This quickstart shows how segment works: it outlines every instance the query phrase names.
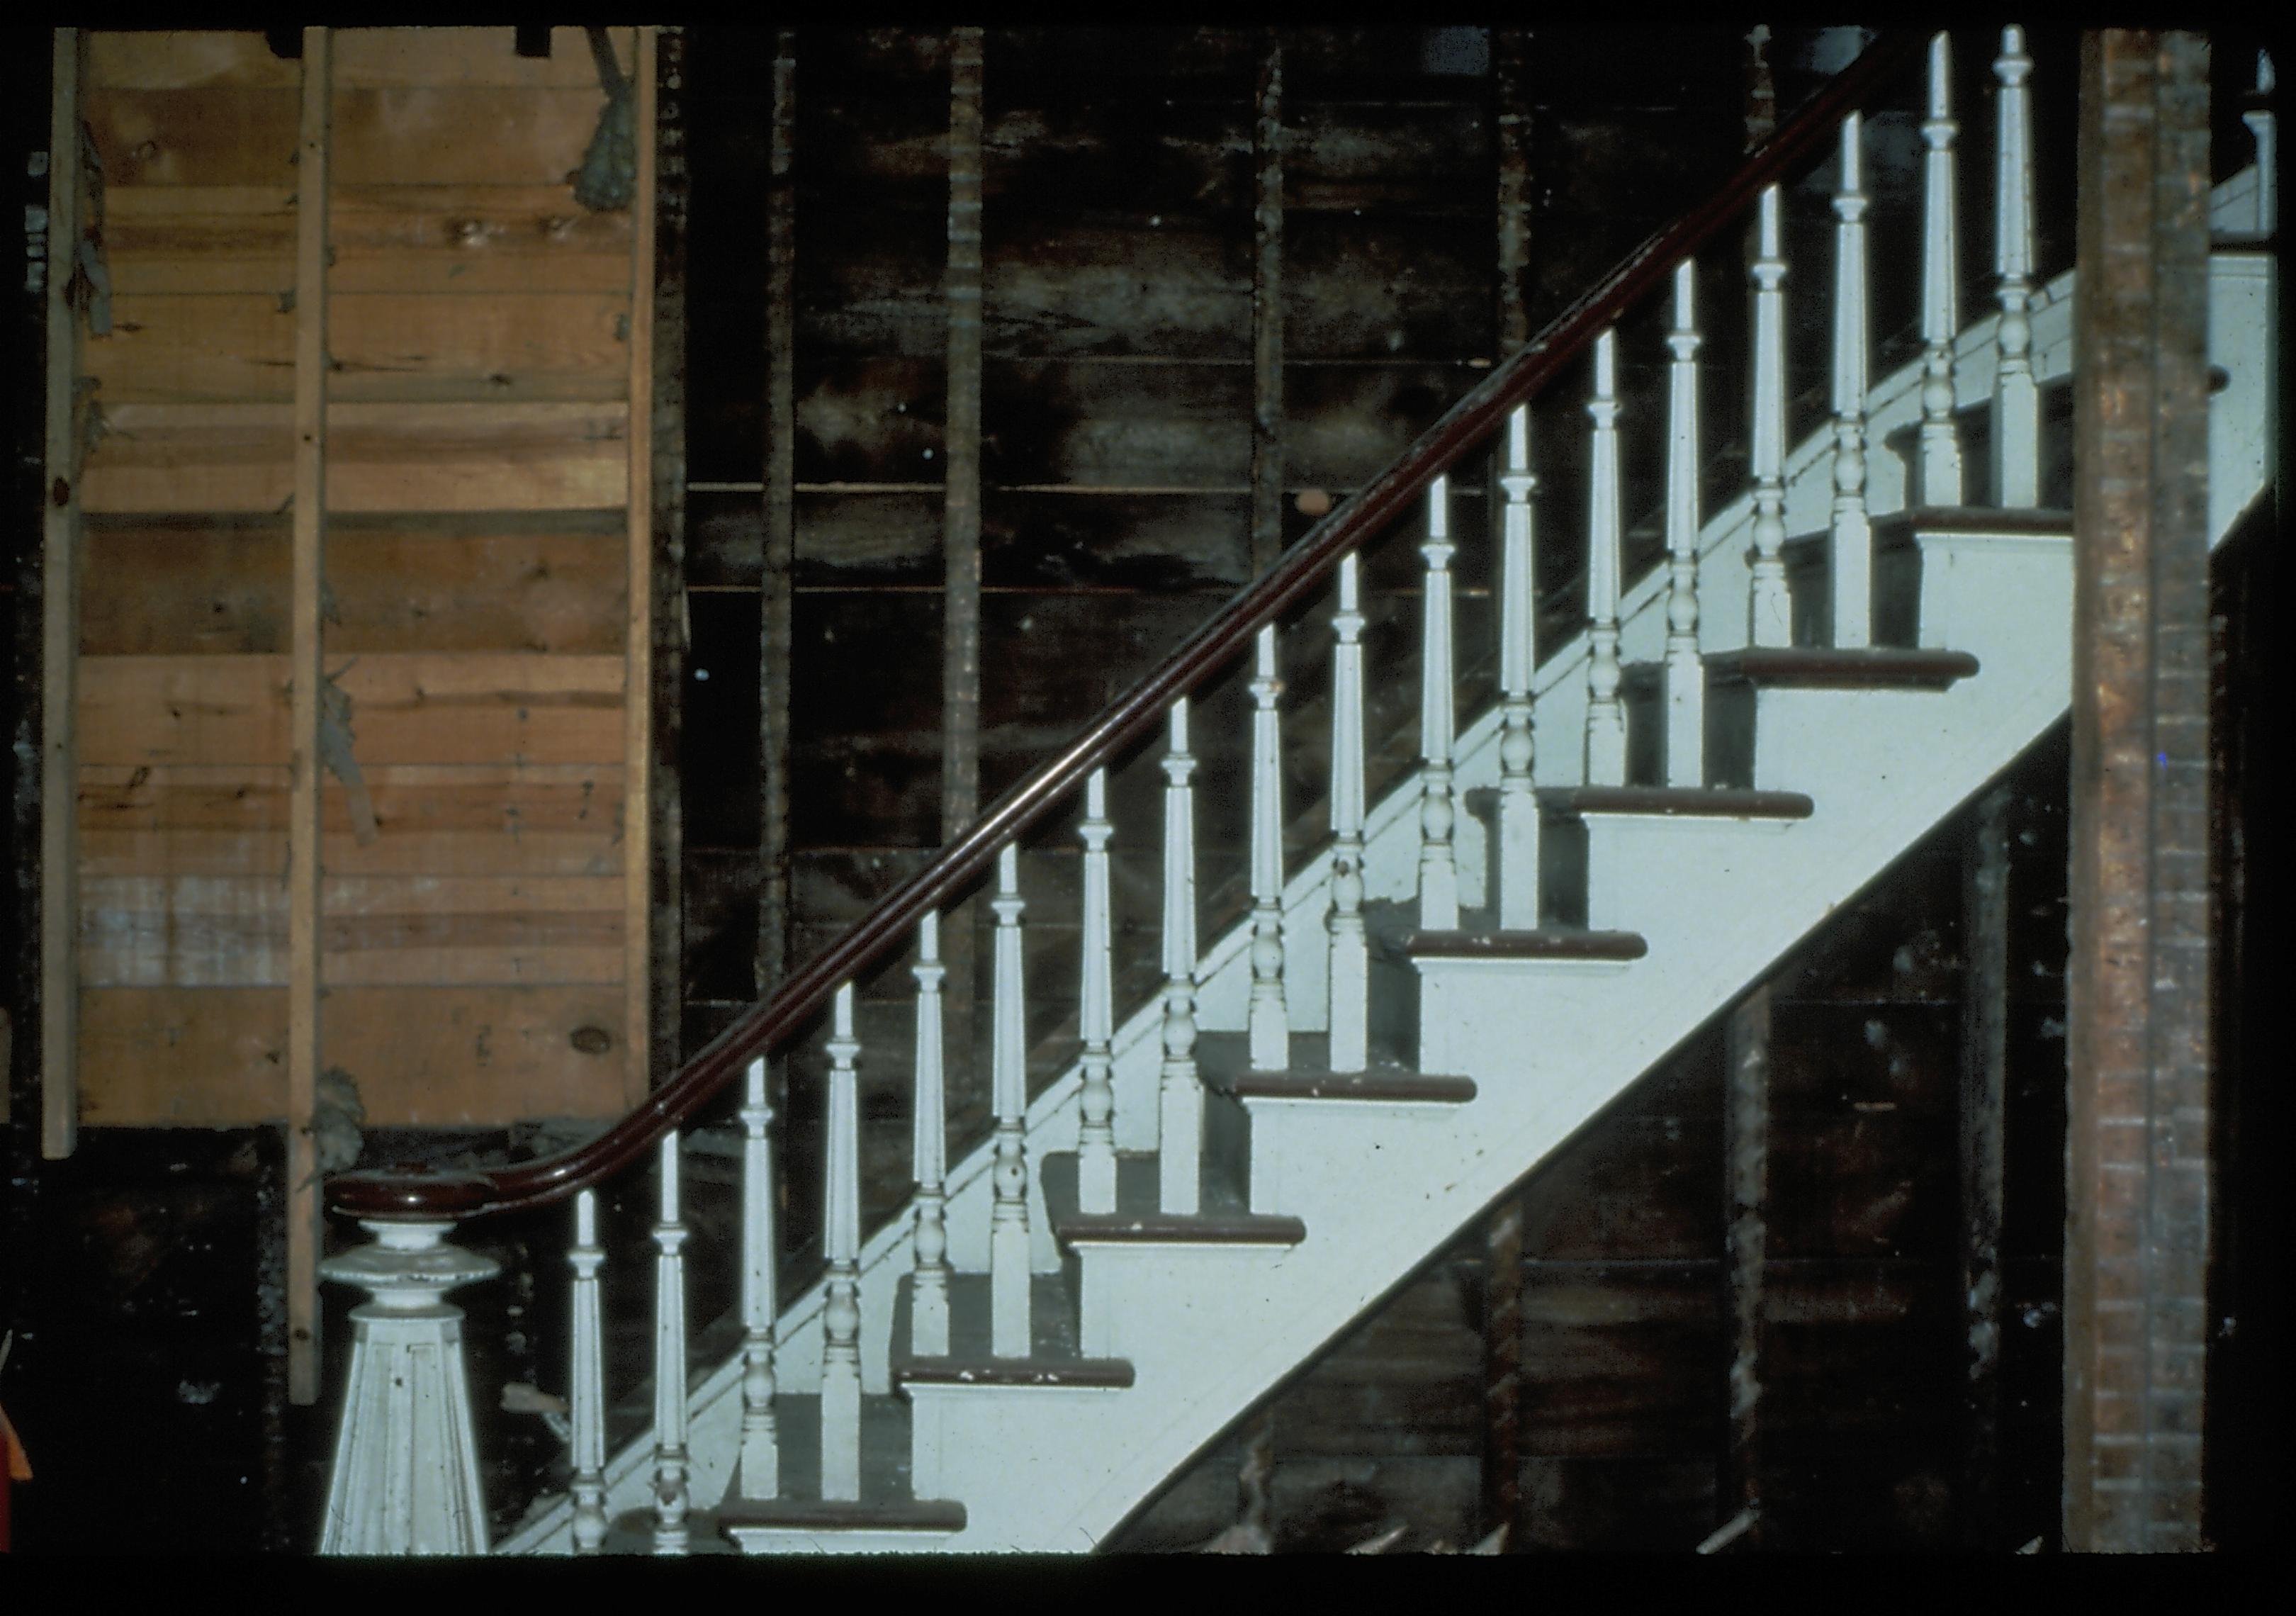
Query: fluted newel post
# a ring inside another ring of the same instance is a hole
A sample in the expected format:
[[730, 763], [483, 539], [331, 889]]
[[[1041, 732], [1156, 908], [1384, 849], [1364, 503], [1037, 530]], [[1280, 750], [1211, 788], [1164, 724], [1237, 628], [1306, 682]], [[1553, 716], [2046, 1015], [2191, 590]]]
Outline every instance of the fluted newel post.
[[1666, 777], [1668, 785], [1681, 788], [1702, 786], [1704, 674], [1700, 653], [1698, 592], [1699, 485], [1697, 355], [1702, 340], [1694, 324], [1695, 264], [1685, 259], [1676, 270], [1672, 330], [1668, 340], [1672, 359], [1669, 371], [1667, 534], [1669, 551], [1668, 635], [1666, 644]]
[[1754, 344], [1751, 467], [1754, 511], [1749, 630], [1750, 642], [1756, 646], [1786, 646], [1792, 642], [1791, 606], [1783, 556], [1785, 534], [1783, 470], [1785, 444], [1785, 372], [1783, 283], [1787, 269], [1783, 256], [1780, 190], [1772, 185], [1760, 198], [1757, 258], [1752, 262]]
[[1530, 468], [1528, 407], [1519, 406], [1510, 414], [1505, 465], [1499, 480], [1506, 497], [1502, 539], [1500, 652], [1501, 764], [1493, 858], [1500, 928], [1531, 931], [1538, 925], [1538, 897], [1539, 822], [1533, 781], [1535, 753], [1531, 682], [1535, 668], [1536, 582], [1533, 572], [1533, 520], [1531, 502], [1538, 480]]
[[1458, 878], [1454, 832], [1456, 811], [1451, 761], [1456, 726], [1453, 633], [1453, 576], [1449, 566], [1456, 548], [1449, 536], [1448, 477], [1438, 476], [1431, 483], [1428, 497], [1428, 537], [1421, 550], [1427, 564], [1423, 587], [1421, 726], [1423, 786], [1421, 806], [1421, 851], [1418, 876], [1419, 924], [1424, 930], [1448, 931], [1458, 927]]
[[1868, 204], [1862, 180], [1862, 116], [1854, 112], [1844, 118], [1840, 136], [1840, 185], [1833, 203], [1837, 220], [1833, 348], [1833, 485], [1829, 564], [1833, 645], [1847, 649], [1871, 644], [1872, 537], [1866, 496], [1867, 466], [1866, 401], [1868, 369], [1868, 314], [1866, 213]]
[[1330, 824], [1334, 837], [1330, 914], [1329, 1066], [1333, 1072], [1362, 1071], [1367, 1067], [1368, 972], [1367, 938], [1362, 908], [1365, 894], [1364, 707], [1362, 632], [1366, 621], [1359, 604], [1360, 555], [1351, 552], [1341, 562], [1334, 657]]
[[1625, 782], [1626, 730], [1620, 691], [1622, 679], [1618, 616], [1622, 543], [1619, 480], [1618, 403], [1616, 397], [1616, 334], [1614, 329], [1603, 331], [1595, 342], [1594, 397], [1587, 407], [1593, 427], [1588, 542], [1587, 602], [1590, 647], [1584, 778], [1588, 785], [1622, 785]]
[[1111, 907], [1109, 845], [1114, 829], [1107, 816], [1105, 769], [1095, 769], [1086, 782], [1086, 814], [1078, 833], [1085, 846], [1083, 874], [1080, 1027], [1082, 1043], [1078, 1149], [1079, 1210], [1088, 1213], [1108, 1213], [1116, 1209], [1117, 1161], [1113, 1130], [1112, 1042], [1113, 1022]]
[[1016, 844], [1007, 843], [999, 854], [997, 891], [990, 905], [996, 917], [993, 982], [992, 1083], [995, 1118], [994, 1200], [991, 1218], [991, 1348], [995, 1356], [1027, 1357], [1031, 1341], [1029, 1211], [1027, 1195], [1025, 1032], [1021, 917], [1025, 906], [1018, 891]]
[[1162, 764], [1168, 783], [1165, 795], [1163, 893], [1163, 963], [1167, 979], [1162, 1028], [1163, 1055], [1159, 1094], [1159, 1205], [1165, 1212], [1193, 1213], [1199, 1210], [1203, 1103], [1193, 1053], [1196, 1039], [1194, 968], [1197, 956], [1192, 776], [1197, 763], [1189, 751], [1187, 697], [1181, 697], [1170, 709], [1168, 751]]
[[683, 1554], [689, 1548], [688, 1494], [686, 1322], [683, 1247], [689, 1235], [681, 1213], [679, 1136], [675, 1130], [664, 1136], [660, 1147], [660, 1218], [653, 1232], [657, 1249], [656, 1275], [654, 1505], [653, 1548], [657, 1554]]
[[944, 1357], [949, 1350], [949, 1272], [946, 1224], [946, 1140], [942, 988], [947, 971], [939, 957], [939, 913], [928, 912], [920, 922], [919, 962], [912, 971], [917, 989], [913, 1124], [913, 1173], [917, 1184], [913, 1257], [911, 1352], [917, 1357]]
[[480, 1486], [462, 1348], [462, 1310], [443, 1300], [455, 1288], [493, 1276], [500, 1266], [491, 1259], [446, 1243], [450, 1224], [361, 1222], [374, 1242], [320, 1264], [322, 1276], [368, 1291], [371, 1300], [352, 1309], [352, 1360], [318, 1552], [324, 1554], [481, 1554], [489, 1547], [488, 1513]]
[[571, 1301], [572, 1339], [569, 1411], [571, 1441], [572, 1545], [577, 1555], [601, 1553], [608, 1528], [603, 1467], [605, 1460], [601, 1272], [604, 1253], [597, 1240], [595, 1194], [586, 1189], [576, 1196], [576, 1236], [568, 1259], [574, 1276]]
[[1928, 115], [1921, 128], [1925, 142], [1922, 333], [1924, 345], [1922, 423], [1918, 440], [1917, 504], [1932, 506], [1958, 506], [1964, 500], [1963, 466], [1955, 415], [1955, 342], [1959, 328], [1958, 293], [1959, 266], [1955, 140], [1959, 127], [1951, 115], [1949, 35], [1941, 31], [1931, 39], [1928, 69]]
[[2038, 503], [2038, 390], [2031, 366], [2030, 299], [2034, 254], [2033, 181], [2029, 80], [2032, 66], [2021, 27], [2010, 26], [2002, 30], [2002, 53], [1994, 65], [1999, 80], [1997, 190], [1997, 269], [1999, 278], [1999, 357], [1993, 401], [1991, 455], [1995, 504], [2004, 508], [2030, 508]]
[[758, 1057], [747, 1068], [744, 1103], [739, 1114], [743, 1128], [742, 1310], [744, 1326], [742, 1434], [735, 1497], [754, 1502], [773, 1499], [780, 1493], [775, 1369], [777, 1300], [776, 1272], [778, 1253], [769, 1128], [775, 1115], [769, 1104], [767, 1062]]
[[827, 1047], [832, 1062], [826, 1121], [824, 1189], [824, 1252], [828, 1264], [824, 1315], [824, 1346], [820, 1402], [821, 1497], [825, 1500], [858, 1500], [860, 1489], [860, 1411], [862, 1383], [859, 1343], [860, 1308], [857, 1268], [859, 1232], [858, 1107], [856, 1062], [861, 1047], [854, 1031], [854, 988], [849, 983], [840, 986], [833, 999], [832, 1034]]
[[[2258, 179], [2254, 219], [2255, 234], [2267, 239], [2276, 234], [2276, 117], [2268, 105], [2243, 112], [2243, 121], [2253, 136]], [[2269, 96], [2276, 88], [2276, 72], [2269, 53], [2258, 52], [2254, 91], [2259, 97]]]
[[1250, 882], [1253, 899], [1251, 956], [1252, 982], [1248, 1017], [1249, 1062], [1258, 1070], [1282, 1070], [1289, 1065], [1289, 1036], [1282, 913], [1283, 882], [1281, 742], [1277, 701], [1282, 686], [1278, 677], [1276, 629], [1272, 625], [1261, 630], [1257, 639], [1255, 676], [1249, 687], [1253, 701], [1250, 860]]

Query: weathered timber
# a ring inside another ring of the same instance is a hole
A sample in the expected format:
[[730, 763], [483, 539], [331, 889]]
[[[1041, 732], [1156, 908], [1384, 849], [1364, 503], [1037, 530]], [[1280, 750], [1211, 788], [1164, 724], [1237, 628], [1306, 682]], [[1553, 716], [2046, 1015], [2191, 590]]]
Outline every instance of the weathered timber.
[[798, 546], [794, 437], [797, 75], [794, 32], [784, 29], [777, 37], [773, 71], [772, 116], [767, 200], [765, 442], [760, 560], [759, 689], [760, 834], [752, 992], [768, 993], [787, 971], [791, 920], [790, 822], [795, 571]]
[[1722, 1464], [1717, 1487], [1716, 1523], [1749, 1510], [1758, 1524], [1761, 1512], [1763, 1349], [1766, 1298], [1764, 1270], [1768, 1178], [1770, 989], [1765, 983], [1753, 988], [1731, 1013], [1725, 1054], [1724, 1133], [1727, 1177], [1723, 1208], [1726, 1232], [1724, 1276], [1729, 1339]]
[[1962, 1276], [1967, 1350], [1964, 1447], [1956, 1491], [1963, 1542], [1972, 1549], [2006, 1546], [1992, 1540], [1999, 1513], [2002, 1326], [2001, 1234], [2006, 1185], [2004, 1134], [2007, 1078], [2009, 880], [2006, 789], [1997, 785], [1979, 800], [1965, 858], [1960, 1138]]
[[[656, 307], [657, 230], [656, 199], [663, 136], [659, 117], [658, 28], [636, 29], [632, 69], [636, 168], [632, 201], [634, 250], [622, 384], [628, 408], [627, 523], [628, 615], [622, 710], [624, 769], [629, 790], [624, 804], [624, 1093], [627, 1103], [637, 1104], [656, 1081], [652, 1036], [657, 1024], [675, 1025], [676, 993], [665, 983], [669, 1006], [656, 1005], [654, 981], [661, 962], [675, 969], [680, 940], [676, 919], [678, 863], [676, 694], [681, 684], [675, 653], [681, 648], [675, 623], [663, 624], [683, 573], [674, 506], [668, 529], [656, 535], [653, 489], [658, 479], [674, 492], [684, 483], [684, 468], [676, 439], [662, 447], [669, 460], [662, 464], [655, 444], [656, 336], [665, 319], [674, 338], [682, 332], [681, 310]], [[668, 749], [656, 744], [656, 707], [667, 705], [671, 731]], [[664, 1071], [675, 1070], [679, 1052], [674, 1040], [662, 1053]], [[665, 641], [670, 665], [656, 669], [658, 643]], [[668, 424], [675, 426], [683, 399], [670, 403]], [[675, 368], [683, 355], [674, 345], [667, 361]], [[670, 914], [657, 921], [657, 896]]]
[[1282, 548], [1283, 388], [1286, 312], [1284, 277], [1285, 136], [1283, 104], [1283, 56], [1273, 29], [1267, 30], [1256, 71], [1253, 149], [1255, 169], [1251, 324], [1253, 391], [1251, 462], [1250, 561], [1254, 575], [1271, 570]]

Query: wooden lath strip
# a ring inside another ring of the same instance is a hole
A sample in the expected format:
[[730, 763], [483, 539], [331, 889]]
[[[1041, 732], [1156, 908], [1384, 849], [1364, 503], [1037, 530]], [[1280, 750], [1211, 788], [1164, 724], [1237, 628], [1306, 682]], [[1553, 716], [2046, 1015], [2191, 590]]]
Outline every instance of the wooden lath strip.
[[636, 176], [631, 208], [632, 262], [627, 393], [628, 597], [625, 715], [625, 1098], [634, 1107], [645, 1097], [651, 1083], [650, 993], [650, 881], [653, 838], [651, 702], [654, 601], [652, 542], [654, 207], [657, 176], [657, 29], [638, 29], [632, 71]]

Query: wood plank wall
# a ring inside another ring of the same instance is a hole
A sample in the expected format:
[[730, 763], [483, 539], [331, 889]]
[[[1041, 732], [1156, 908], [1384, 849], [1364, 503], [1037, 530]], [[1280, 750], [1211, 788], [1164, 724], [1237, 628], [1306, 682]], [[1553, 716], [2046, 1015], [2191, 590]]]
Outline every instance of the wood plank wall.
[[[353, 749], [380, 833], [362, 842], [342, 782], [326, 778], [322, 816], [324, 1062], [352, 1076], [372, 1125], [478, 1125], [530, 1116], [613, 1116], [644, 1089], [646, 1036], [625, 1000], [645, 956], [630, 923], [634, 780], [626, 764], [632, 593], [630, 477], [634, 319], [632, 211], [588, 212], [570, 186], [605, 100], [581, 29], [558, 29], [548, 59], [518, 57], [510, 29], [352, 29], [337, 36], [332, 147], [326, 671], [351, 699]], [[86, 114], [103, 165], [114, 330], [84, 343], [96, 427], [87, 460], [79, 702], [80, 1039], [86, 1122], [226, 1125], [283, 1114], [286, 1023], [290, 422], [295, 297], [295, 139], [301, 64], [274, 56], [258, 32], [93, 35], [86, 78]], [[624, 74], [638, 70], [633, 30], [611, 31]]]

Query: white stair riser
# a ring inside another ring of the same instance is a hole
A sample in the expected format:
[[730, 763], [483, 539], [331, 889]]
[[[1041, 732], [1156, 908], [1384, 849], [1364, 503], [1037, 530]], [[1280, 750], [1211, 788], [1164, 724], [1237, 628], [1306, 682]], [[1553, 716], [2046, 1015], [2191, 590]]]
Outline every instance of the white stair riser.
[[1185, 1353], [1185, 1342], [1200, 1333], [1204, 1316], [1222, 1310], [1237, 1292], [1259, 1285], [1267, 1273], [1290, 1259], [1294, 1248], [1288, 1245], [1116, 1242], [1075, 1242], [1078, 1281], [1079, 1350], [1086, 1357], [1140, 1358], [1163, 1353]]
[[1586, 924], [1594, 930], [1641, 931], [1677, 915], [1703, 917], [1710, 912], [1711, 890], [1744, 871], [1782, 856], [1775, 841], [1794, 833], [1798, 822], [1784, 820], [1726, 821], [1688, 816], [1602, 815], [1584, 818]]

